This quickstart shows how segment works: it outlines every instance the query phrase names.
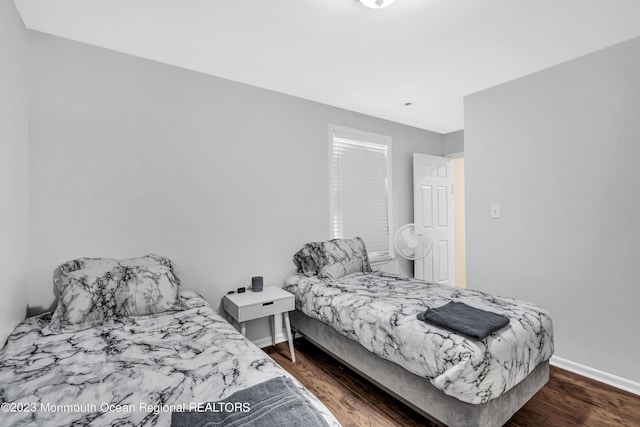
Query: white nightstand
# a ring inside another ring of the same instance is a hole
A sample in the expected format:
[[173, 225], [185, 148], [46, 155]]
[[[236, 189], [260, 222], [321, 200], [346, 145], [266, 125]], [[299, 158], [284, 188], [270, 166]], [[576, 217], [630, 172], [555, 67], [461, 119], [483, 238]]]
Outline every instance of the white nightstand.
[[295, 356], [288, 312], [295, 309], [295, 299], [294, 295], [275, 286], [265, 286], [262, 292], [253, 292], [249, 290], [243, 293], [226, 294], [223, 300], [223, 306], [225, 311], [238, 322], [240, 323], [241, 333], [246, 336], [246, 322], [254, 319], [271, 316], [272, 342], [275, 346], [275, 317], [281, 314], [284, 321], [289, 344], [290, 351], [292, 362], [295, 363]]

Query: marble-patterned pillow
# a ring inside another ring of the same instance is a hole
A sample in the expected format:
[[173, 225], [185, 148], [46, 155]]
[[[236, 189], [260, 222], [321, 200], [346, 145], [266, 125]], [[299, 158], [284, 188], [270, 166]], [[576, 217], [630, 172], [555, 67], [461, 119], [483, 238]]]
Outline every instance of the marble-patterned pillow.
[[51, 317], [50, 323], [45, 329], [45, 333], [59, 333], [74, 332], [101, 325], [116, 322], [124, 316], [117, 300], [118, 289], [122, 282], [122, 270], [117, 266], [100, 276], [92, 276], [81, 270], [69, 273], [65, 278], [63, 287], [55, 310]]
[[74, 332], [103, 324], [116, 322], [127, 316], [144, 315], [184, 309], [179, 292], [180, 281], [174, 272], [175, 267], [170, 259], [157, 255], [147, 255], [143, 257], [131, 258], [120, 261], [109, 258], [81, 258], [63, 263], [58, 269], [59, 275], [53, 279], [60, 292], [59, 300], [48, 327], [48, 333]]
[[144, 256], [131, 258], [126, 259], [119, 261], [119, 265], [126, 267], [147, 267], [151, 268], [158, 267], [167, 267], [170, 271], [178, 287], [180, 284], [180, 280], [176, 272], [176, 267], [174, 263], [168, 258], [161, 255], [153, 254], [149, 254]]
[[307, 276], [312, 276], [318, 274], [318, 266], [315, 261], [307, 245], [306, 245], [293, 256], [293, 261], [297, 268], [297, 271], [302, 273]]
[[54, 283], [60, 292], [63, 290], [66, 278], [71, 272], [82, 271], [88, 276], [93, 277], [101, 276], [110, 271], [117, 266], [129, 267], [140, 266], [152, 267], [161, 266], [169, 267], [174, 276], [177, 283], [180, 286], [180, 281], [175, 271], [175, 265], [169, 258], [155, 254], [149, 254], [144, 256], [118, 260], [111, 258], [92, 258], [84, 257], [68, 261], [60, 265], [54, 272]]
[[171, 268], [163, 265], [134, 265], [128, 266], [122, 266], [123, 274], [123, 280], [117, 291], [117, 300], [123, 314], [129, 316], [143, 315], [183, 309], [179, 292], [179, 284]]
[[57, 289], [62, 292], [66, 283], [70, 283], [66, 279], [74, 272], [82, 271], [82, 276], [86, 276], [87, 283], [92, 283], [97, 277], [101, 277], [118, 266], [118, 261], [110, 258], [89, 258], [86, 257], [68, 261], [62, 264], [54, 271], [54, 283]]
[[306, 245], [319, 269], [318, 274], [320, 276], [334, 280], [358, 272], [371, 272], [372, 270], [369, 262], [365, 245], [363, 240], [359, 237], [349, 239], [336, 239], [326, 242], [313, 242]]

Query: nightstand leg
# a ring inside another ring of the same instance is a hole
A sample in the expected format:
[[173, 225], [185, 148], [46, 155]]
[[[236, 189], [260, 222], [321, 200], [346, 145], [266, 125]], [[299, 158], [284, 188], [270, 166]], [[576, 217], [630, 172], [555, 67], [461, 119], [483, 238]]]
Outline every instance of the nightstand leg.
[[275, 325], [276, 321], [276, 317], [275, 313], [272, 317], [271, 315], [271, 326], [272, 342], [272, 346], [275, 346], [276, 344], [276, 329]]
[[295, 363], [295, 357], [293, 341], [293, 336], [291, 330], [289, 317], [288, 312], [284, 312], [283, 317], [285, 322], [285, 326], [287, 334], [292, 362], [293, 363]]
[[240, 325], [241, 330], [241, 334], [244, 336], [246, 336], [246, 322], [241, 322]]

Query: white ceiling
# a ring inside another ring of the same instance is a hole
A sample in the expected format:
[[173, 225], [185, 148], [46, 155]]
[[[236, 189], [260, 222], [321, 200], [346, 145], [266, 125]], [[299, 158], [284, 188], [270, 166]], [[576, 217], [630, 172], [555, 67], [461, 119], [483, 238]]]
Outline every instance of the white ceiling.
[[233, 80], [442, 133], [463, 129], [463, 96], [531, 73], [640, 35], [640, 0], [398, 0], [386, 9], [374, 10], [363, 7], [355, 0], [15, 0], [26, 26], [31, 29]]

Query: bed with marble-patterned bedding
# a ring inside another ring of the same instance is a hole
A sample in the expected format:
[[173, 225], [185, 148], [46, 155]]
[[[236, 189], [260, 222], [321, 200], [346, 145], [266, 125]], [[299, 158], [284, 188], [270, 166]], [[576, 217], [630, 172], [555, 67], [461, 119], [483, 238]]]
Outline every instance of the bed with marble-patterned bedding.
[[[373, 381], [394, 392], [389, 383], [404, 375], [419, 388], [426, 379], [435, 391], [454, 398], [442, 402], [448, 408], [421, 412], [439, 421], [459, 425], [500, 425], [522, 405], [524, 398], [513, 399], [514, 394], [531, 396], [546, 380], [549, 359], [553, 353], [553, 326], [549, 314], [538, 305], [509, 298], [499, 297], [476, 291], [429, 283], [384, 272], [370, 270], [363, 242], [357, 240], [336, 239], [330, 242], [307, 244], [293, 259], [299, 271], [287, 278], [284, 289], [295, 294], [297, 310], [291, 321], [293, 328], [349, 364], [357, 364], [356, 370], [373, 372], [376, 377], [381, 371], [390, 372]], [[510, 324], [481, 340], [471, 339], [453, 331], [418, 320], [417, 315], [431, 308], [441, 307], [452, 301], [508, 317]], [[507, 400], [513, 411], [494, 417], [489, 414]], [[468, 419], [453, 419], [449, 413], [462, 411], [458, 401], [468, 411]], [[423, 397], [414, 398], [417, 393], [410, 389], [408, 397], [398, 393], [408, 403], [424, 401]], [[524, 391], [520, 390], [531, 383], [524, 380], [536, 376], [535, 385]], [[371, 358], [370, 353], [384, 362]], [[487, 417], [485, 421], [474, 418]], [[323, 274], [323, 270], [333, 274]]]
[[[521, 381], [540, 363], [549, 359], [553, 351], [552, 321], [548, 314], [537, 305], [508, 298], [496, 297], [480, 292], [424, 282], [379, 271], [370, 273], [358, 273], [334, 280], [295, 274], [288, 278], [284, 289], [295, 294], [297, 310], [328, 325], [345, 336], [358, 342], [368, 350], [403, 367], [414, 374], [427, 378], [436, 388], [462, 401], [474, 404], [485, 402], [499, 396]], [[482, 340], [473, 340], [451, 331], [417, 320], [417, 314], [429, 308], [442, 306], [451, 301], [456, 301], [510, 317], [510, 325]]]
[[[257, 347], [240, 334], [211, 308], [207, 301], [194, 292], [179, 289], [177, 306], [170, 310], [131, 316], [124, 316], [90, 325], [84, 324], [74, 330], [51, 331], [51, 312], [29, 318], [17, 326], [0, 352], [0, 399], [4, 407], [0, 414], [0, 426], [52, 426], [75, 425], [117, 426], [129, 425], [169, 426], [174, 408], [193, 408], [193, 404], [221, 401], [236, 392], [280, 376], [291, 378], [311, 407], [317, 409], [330, 427], [340, 425], [323, 404]], [[78, 289], [72, 292], [78, 299]], [[103, 290], [106, 282], [99, 281]]]

